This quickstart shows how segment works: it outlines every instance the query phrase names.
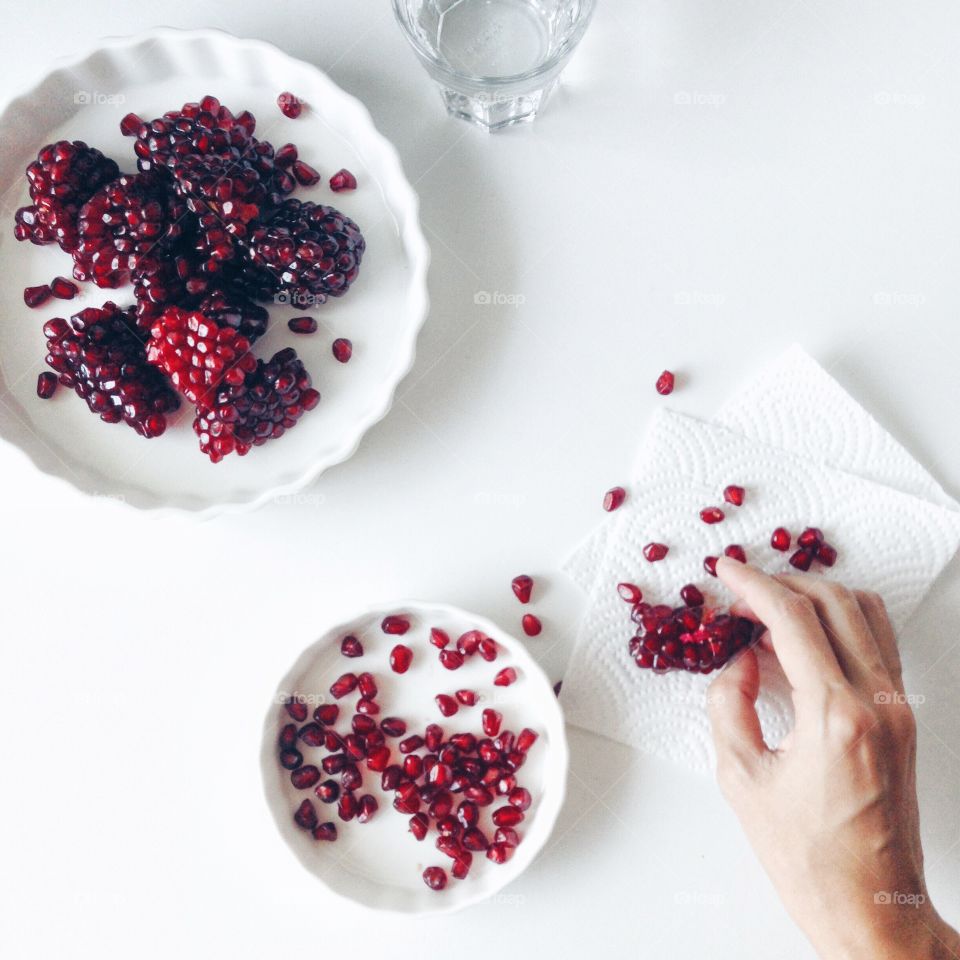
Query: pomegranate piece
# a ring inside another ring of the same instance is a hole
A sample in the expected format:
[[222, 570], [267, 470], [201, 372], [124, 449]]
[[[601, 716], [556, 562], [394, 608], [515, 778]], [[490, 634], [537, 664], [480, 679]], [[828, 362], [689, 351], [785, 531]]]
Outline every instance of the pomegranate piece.
[[348, 763], [344, 768], [341, 774], [341, 785], [344, 791], [350, 792], [359, 788], [362, 784], [362, 775], [358, 767], [354, 764]]
[[403, 736], [406, 732], [407, 728], [407, 724], [403, 719], [395, 717], [387, 717], [380, 721], [380, 728], [386, 736], [395, 737]]
[[440, 651], [439, 656], [440, 662], [445, 669], [453, 671], [460, 668], [464, 662], [464, 655], [457, 650], [447, 648]]
[[341, 169], [330, 178], [329, 184], [332, 191], [337, 192], [356, 189], [357, 185], [357, 181], [354, 175], [349, 171], [345, 169]]
[[336, 699], [340, 699], [355, 690], [358, 684], [358, 679], [356, 675], [352, 673], [344, 673], [331, 685], [329, 693]]
[[458, 712], [459, 706], [455, 698], [445, 694], [440, 694], [435, 697], [435, 703], [443, 716], [448, 717], [453, 715]]
[[120, 129], [123, 135], [127, 137], [136, 137], [144, 123], [142, 119], [136, 114], [131, 112], [124, 116], [120, 123]]
[[511, 582], [511, 586], [514, 593], [521, 604], [528, 604], [531, 598], [533, 585], [533, 579], [527, 575], [517, 575]]
[[694, 584], [687, 584], [680, 590], [680, 596], [684, 604], [691, 607], [698, 607], [704, 605], [704, 598], [702, 593]]
[[478, 652], [482, 659], [488, 662], [492, 662], [497, 658], [498, 650], [496, 642], [491, 638], [487, 637], [483, 637], [480, 642], [478, 648]]
[[299, 117], [302, 111], [302, 101], [292, 93], [286, 91], [278, 95], [277, 103], [280, 110], [285, 116], [291, 119], [295, 119]]
[[477, 695], [474, 691], [466, 689], [461, 689], [456, 691], [455, 696], [459, 703], [466, 706], [474, 706], [477, 702]]
[[449, 635], [443, 630], [433, 627], [430, 632], [430, 643], [441, 650], [448, 645], [450, 641]]
[[664, 559], [667, 555], [669, 551], [669, 547], [660, 543], [652, 542], [643, 547], [643, 556], [650, 562], [657, 562]]
[[329, 779], [319, 784], [315, 790], [316, 796], [324, 803], [329, 804], [337, 801], [340, 794], [340, 787], [333, 779]]
[[788, 530], [782, 527], [778, 527], [773, 532], [770, 543], [772, 548], [781, 552], [785, 552], [790, 549], [792, 537]]
[[704, 558], [704, 568], [708, 574], [714, 577], [717, 576], [716, 568], [718, 557], [714, 556], [708, 556]]
[[308, 316], [290, 318], [287, 322], [288, 327], [293, 333], [300, 334], [312, 334], [316, 332], [318, 328], [318, 323], [315, 318]]
[[513, 846], [500, 842], [495, 842], [488, 847], [487, 852], [487, 858], [494, 863], [499, 864], [506, 863], [512, 855], [514, 848]]
[[399, 745], [399, 751], [403, 754], [407, 754], [420, 749], [425, 745], [424, 737], [414, 734], [401, 741]]
[[308, 713], [307, 703], [302, 698], [296, 697], [291, 697], [286, 699], [285, 704], [285, 709], [292, 719], [298, 722], [302, 722], [306, 720]]
[[397, 615], [389, 615], [382, 620], [381, 627], [382, 631], [386, 634], [391, 635], [404, 635], [410, 628], [410, 621], [405, 617]]
[[337, 830], [336, 825], [332, 822], [326, 822], [316, 827], [313, 833], [314, 839], [322, 841], [335, 841], [337, 838]]
[[298, 151], [296, 145], [292, 143], [287, 143], [276, 150], [274, 157], [275, 166], [285, 169], [289, 168], [298, 158]]
[[502, 843], [510, 847], [518, 847], [520, 842], [520, 837], [515, 829], [508, 827], [501, 827], [496, 830], [494, 836], [494, 842], [498, 843]]
[[807, 550], [801, 548], [794, 552], [789, 559], [790, 565], [799, 570], [805, 572], [811, 568], [816, 552], [817, 551]]
[[738, 507], [743, 505], [745, 498], [745, 490], [742, 486], [734, 485], [728, 485], [723, 492], [724, 501]]
[[339, 715], [339, 706], [335, 704], [320, 704], [314, 711], [314, 720], [322, 725], [330, 726], [336, 723]]
[[451, 871], [451, 875], [456, 879], [464, 879], [468, 876], [472, 863], [472, 856], [464, 850], [462, 855], [455, 858]]
[[345, 791], [341, 796], [338, 805], [338, 816], [342, 821], [347, 822], [355, 818], [358, 812], [358, 803], [354, 794]]
[[304, 765], [291, 772], [291, 782], [295, 788], [300, 790], [307, 789], [316, 785], [319, 781], [321, 777], [321, 772], [316, 766], [310, 765]]
[[364, 652], [363, 647], [358, 638], [352, 635], [346, 635], [341, 642], [341, 654], [346, 657], [351, 658], [355, 658], [362, 657]]
[[334, 775], [342, 772], [349, 762], [347, 756], [342, 753], [335, 753], [327, 756], [322, 759], [321, 764], [323, 771], [329, 775]]
[[524, 728], [517, 736], [516, 745], [516, 749], [522, 753], [527, 753], [538, 738], [538, 734], [529, 728]]
[[303, 829], [308, 830], [312, 830], [318, 825], [318, 820], [315, 806], [309, 799], [305, 799], [300, 805], [294, 814], [294, 820], [297, 825]]
[[835, 564], [838, 555], [836, 549], [828, 543], [824, 542], [819, 545], [817, 552], [816, 559], [825, 566], [831, 567]]
[[470, 630], [461, 635], [458, 639], [456, 645], [457, 651], [465, 657], [472, 656], [479, 648], [480, 642], [484, 639], [485, 635], [479, 630]]
[[424, 734], [424, 740], [426, 747], [429, 751], [434, 752], [439, 749], [443, 739], [443, 730], [438, 724], [429, 724], [426, 728]]
[[44, 399], [48, 399], [52, 397], [56, 391], [59, 382], [57, 377], [54, 373], [48, 372], [41, 372], [38, 376], [36, 391], [39, 398]]
[[373, 749], [368, 755], [366, 760], [368, 769], [375, 772], [383, 772], [390, 765], [391, 753], [390, 749], [384, 745]]
[[291, 168], [294, 176], [298, 183], [302, 186], [312, 186], [319, 182], [321, 177], [317, 170], [302, 160], [298, 160], [293, 163]]
[[540, 620], [535, 615], [527, 613], [523, 617], [521, 623], [524, 633], [530, 637], [538, 636], [542, 630], [542, 625]]
[[362, 697], [368, 699], [372, 699], [377, 696], [378, 690], [375, 679], [371, 673], [367, 672], [363, 672], [357, 676], [357, 687]]
[[401, 773], [409, 779], [416, 779], [421, 775], [423, 768], [423, 760], [418, 754], [409, 754], [404, 757]]
[[605, 511], [611, 512], [619, 508], [624, 502], [626, 498], [626, 490], [622, 487], [617, 486], [610, 489], [605, 493], [602, 506]]
[[352, 731], [356, 734], [365, 736], [373, 732], [377, 727], [376, 723], [371, 716], [365, 715], [358, 712], [352, 717], [351, 724]]
[[464, 831], [461, 841], [463, 847], [468, 851], [479, 852], [485, 851], [490, 844], [485, 834], [478, 827], [472, 827]]
[[700, 515], [701, 520], [707, 524], [715, 524], [721, 522], [726, 518], [723, 510], [717, 507], [709, 507], [701, 510]]
[[517, 674], [515, 669], [511, 667], [506, 667], [499, 671], [496, 675], [493, 682], [495, 686], [500, 686], [504, 687], [512, 685], [517, 679]]
[[741, 545], [735, 544], [731, 544], [725, 548], [724, 553], [725, 556], [745, 564], [747, 561], [747, 557], [744, 549]]
[[822, 532], [819, 528], [811, 527], [806, 529], [798, 536], [798, 545], [803, 548], [808, 549], [816, 549], [824, 540], [824, 536]]
[[338, 338], [333, 341], [331, 349], [334, 357], [338, 362], [345, 364], [351, 359], [353, 347], [352, 341], [346, 338]]
[[317, 722], [312, 722], [303, 726], [299, 731], [299, 737], [307, 746], [314, 747], [319, 747], [323, 745], [324, 741], [324, 733], [322, 728]]
[[675, 387], [675, 374], [668, 370], [664, 370], [657, 379], [655, 384], [657, 392], [663, 396], [671, 395]]
[[625, 601], [632, 604], [638, 604], [642, 599], [642, 592], [639, 587], [631, 583], [624, 582], [617, 585], [617, 591], [620, 597]]
[[280, 765], [285, 769], [290, 770], [295, 770], [302, 765], [303, 759], [302, 754], [298, 751], [294, 749], [282, 750], [279, 756]]
[[528, 790], [521, 787], [517, 787], [509, 793], [508, 800], [511, 805], [522, 811], [528, 810], [532, 803], [532, 797]]
[[296, 725], [292, 723], [288, 723], [282, 728], [278, 737], [278, 746], [282, 749], [293, 749], [297, 741], [298, 731]]
[[440, 891], [446, 887], [447, 883], [447, 874], [442, 868], [435, 866], [429, 866], [423, 872], [423, 879], [425, 883], [431, 890]]
[[489, 737], [494, 737], [499, 733], [502, 720], [502, 714], [491, 708], [485, 708], [482, 712], [481, 719], [483, 731]]
[[59, 299], [70, 300], [74, 298], [79, 291], [79, 287], [75, 283], [68, 279], [58, 275], [50, 284], [50, 289], [53, 296]]
[[497, 809], [492, 815], [492, 820], [495, 825], [499, 827], [513, 827], [523, 821], [524, 817], [523, 811], [513, 806], [505, 806]]
[[374, 815], [378, 808], [378, 803], [375, 797], [369, 794], [366, 794], [360, 797], [358, 808], [357, 817], [357, 821], [362, 824], [367, 823]]
[[397, 644], [391, 651], [389, 657], [389, 661], [392, 671], [399, 674], [406, 673], [412, 663], [413, 653], [410, 648], [402, 644]]
[[429, 821], [427, 815], [423, 813], [418, 813], [409, 818], [409, 832], [413, 834], [416, 840], [421, 841], [425, 839], [429, 828]]

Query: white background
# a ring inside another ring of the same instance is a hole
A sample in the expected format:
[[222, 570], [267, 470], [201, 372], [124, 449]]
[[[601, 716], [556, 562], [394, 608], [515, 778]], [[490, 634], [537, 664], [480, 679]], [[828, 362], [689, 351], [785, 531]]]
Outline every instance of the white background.
[[[557, 571], [563, 554], [598, 520], [602, 490], [623, 478], [640, 429], [658, 401], [651, 384], [665, 365], [684, 374], [673, 406], [704, 417], [750, 372], [798, 338], [956, 494], [960, 494], [957, 367], [960, 231], [960, 9], [954, 3], [833, 0], [604, 0], [561, 91], [536, 125], [493, 137], [448, 119], [383, 3], [281, 0], [269, 4], [168, 0], [160, 7], [102, 0], [5, 5], [0, 16], [0, 88], [12, 94], [45, 72], [50, 59], [105, 34], [131, 33], [153, 25], [214, 26], [265, 39], [317, 64], [368, 105], [379, 128], [395, 142], [423, 203], [423, 226], [433, 251], [432, 308], [415, 367], [388, 418], [369, 433], [356, 456], [294, 501], [204, 524], [139, 515], [116, 503], [88, 501], [33, 473], [19, 453], [2, 449], [0, 713], [4, 783], [0, 808], [0, 951], [16, 957], [355, 955], [560, 956], [810, 958], [712, 785], [574, 729], [570, 798], [549, 848], [502, 900], [432, 921], [371, 918], [329, 902], [279, 840], [260, 794], [257, 753], [261, 714], [278, 678], [324, 625], [366, 602], [408, 595], [463, 605], [513, 628], [519, 612], [508, 585], [515, 572], [534, 573], [545, 633], [528, 645], [555, 679], [561, 675], [581, 598]], [[956, 616], [960, 593], [955, 563], [906, 637], [913, 690], [927, 698], [920, 710], [921, 792], [931, 893], [951, 920], [960, 921], [960, 705]], [[478, 290], [523, 295], [523, 306], [475, 306]]]

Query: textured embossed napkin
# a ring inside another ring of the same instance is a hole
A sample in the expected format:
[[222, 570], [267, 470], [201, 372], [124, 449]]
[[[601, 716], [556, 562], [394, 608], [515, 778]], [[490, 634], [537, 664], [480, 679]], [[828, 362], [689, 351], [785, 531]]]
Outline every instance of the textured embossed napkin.
[[[560, 696], [569, 722], [703, 772], [712, 765], [712, 749], [704, 701], [710, 678], [679, 672], [659, 676], [635, 667], [626, 646], [633, 633], [629, 607], [614, 589], [619, 581], [636, 582], [652, 602], [678, 602], [679, 587], [694, 581], [717, 603], [730, 601], [722, 586], [703, 572], [703, 557], [736, 542], [745, 547], [751, 561], [769, 572], [788, 569], [787, 556], [769, 548], [770, 531], [783, 524], [795, 533], [811, 523], [821, 527], [841, 557], [827, 575], [883, 594], [896, 624], [905, 622], [960, 545], [960, 510], [920, 465], [811, 358], [796, 346], [749, 384], [709, 424], [666, 411], [657, 414], [638, 456], [628, 499], [571, 557], [566, 570], [590, 595]], [[793, 719], [787, 688], [774, 658], [762, 655], [763, 690], [758, 707], [767, 741], [775, 745], [789, 728]], [[731, 482], [747, 488], [747, 500], [741, 508], [724, 505], [728, 519], [712, 527], [700, 522], [700, 508], [722, 503], [722, 489]], [[654, 565], [642, 558], [642, 546], [653, 540], [670, 545], [670, 555]]]

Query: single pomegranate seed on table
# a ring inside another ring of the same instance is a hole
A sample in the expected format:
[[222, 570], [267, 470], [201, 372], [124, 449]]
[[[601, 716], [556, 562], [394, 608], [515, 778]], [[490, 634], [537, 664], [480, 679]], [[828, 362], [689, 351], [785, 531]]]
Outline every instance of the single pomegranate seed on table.
[[438, 724], [429, 724], [424, 731], [424, 741], [428, 750], [435, 751], [439, 749], [443, 739], [443, 730]]
[[455, 698], [445, 694], [438, 694], [435, 699], [437, 706], [443, 716], [448, 717], [457, 713], [459, 706]]
[[792, 539], [788, 530], [782, 527], [778, 527], [773, 532], [770, 543], [772, 548], [781, 552], [785, 552], [790, 548]]
[[423, 872], [423, 879], [425, 883], [431, 890], [438, 891], [443, 890], [447, 884], [447, 874], [442, 868], [435, 866], [429, 866]]
[[27, 306], [33, 308], [43, 305], [52, 297], [52, 291], [50, 285], [44, 284], [25, 288], [23, 294], [24, 301]]
[[455, 670], [460, 668], [464, 662], [464, 655], [458, 651], [453, 649], [445, 648], [439, 652], [439, 660], [443, 667], [448, 670]]
[[650, 562], [657, 562], [663, 560], [667, 555], [669, 551], [669, 547], [660, 543], [652, 542], [643, 547], [643, 556]]
[[338, 800], [340, 792], [340, 787], [334, 780], [329, 779], [319, 784], [315, 790], [316, 796], [324, 803], [332, 803]]
[[285, 116], [291, 119], [295, 119], [300, 116], [302, 109], [302, 103], [300, 99], [291, 92], [285, 91], [278, 95], [277, 103], [280, 110]]
[[312, 334], [316, 332], [318, 328], [318, 323], [315, 318], [308, 316], [290, 318], [287, 322], [288, 327], [293, 333], [300, 334]]
[[397, 615], [389, 615], [382, 620], [381, 627], [382, 631], [386, 634], [391, 635], [404, 635], [410, 628], [410, 621], [405, 617]]
[[499, 671], [496, 675], [493, 682], [495, 686], [511, 686], [517, 679], [517, 674], [515, 669], [511, 667], [506, 667]]
[[331, 685], [329, 693], [336, 699], [340, 699], [350, 693], [357, 688], [358, 680], [357, 676], [352, 673], [344, 673]]
[[625, 601], [632, 604], [639, 603], [642, 599], [642, 592], [639, 587], [631, 583], [624, 582], [617, 585], [617, 591], [620, 597]]
[[462, 839], [462, 845], [467, 850], [475, 852], [480, 852], [485, 850], [489, 846], [489, 842], [485, 834], [479, 828], [473, 827], [464, 832]]
[[516, 748], [522, 753], [527, 753], [538, 738], [538, 734], [529, 728], [525, 728], [517, 735]]
[[335, 704], [320, 704], [314, 711], [314, 719], [319, 723], [326, 726], [336, 723], [339, 715], [339, 706]]
[[743, 547], [737, 544], [731, 544], [725, 548], [724, 555], [741, 563], [746, 563], [747, 559], [745, 551]]
[[365, 794], [360, 798], [357, 816], [357, 821], [362, 824], [367, 823], [374, 815], [378, 808], [378, 803], [375, 797], [369, 794]]
[[354, 760], [361, 760], [366, 756], [367, 752], [365, 740], [355, 734], [348, 734], [343, 738], [344, 750], [348, 757]]
[[474, 706], [477, 702], [477, 695], [474, 691], [466, 689], [461, 689], [456, 691], [455, 695], [457, 700], [462, 704], [466, 706]]
[[450, 793], [444, 791], [439, 793], [432, 801], [429, 808], [429, 815], [433, 818], [439, 821], [450, 815], [453, 808], [453, 799]]
[[790, 565], [799, 570], [805, 572], [811, 568], [815, 555], [815, 551], [807, 550], [801, 548], [794, 552], [789, 559]]
[[346, 635], [341, 642], [341, 654], [346, 657], [351, 658], [357, 658], [363, 656], [364, 651], [361, 643], [358, 638], [352, 635]]
[[287, 143], [278, 148], [274, 155], [274, 162], [276, 166], [285, 169], [290, 167], [298, 158], [298, 150], [295, 144], [291, 143]]
[[376, 698], [378, 691], [375, 679], [371, 673], [367, 672], [363, 672], [357, 676], [357, 686], [362, 697], [369, 699]]
[[58, 384], [58, 378], [54, 373], [48, 372], [43, 372], [38, 375], [37, 386], [36, 391], [39, 398], [44, 399], [48, 399], [52, 397], [56, 391]]
[[655, 385], [658, 393], [664, 396], [670, 395], [673, 391], [675, 386], [675, 374], [668, 370], [664, 370], [658, 378]]
[[487, 637], [483, 637], [480, 641], [478, 648], [478, 652], [482, 659], [488, 662], [492, 662], [497, 658], [498, 650], [496, 642], [491, 638]]
[[369, 698], [363, 697], [358, 702], [356, 708], [358, 713], [370, 716], [378, 714], [380, 711], [380, 705], [374, 700]]
[[451, 871], [451, 875], [456, 879], [464, 879], [468, 876], [472, 863], [472, 855], [464, 850], [461, 856], [455, 857]]
[[341, 795], [338, 804], [338, 815], [341, 820], [347, 822], [354, 819], [358, 811], [358, 803], [353, 793], [346, 792]]
[[402, 644], [397, 644], [391, 651], [389, 658], [390, 665], [393, 672], [400, 674], [406, 673], [412, 663], [413, 655], [412, 649]]
[[680, 590], [680, 596], [685, 605], [693, 607], [698, 606], [702, 606], [704, 602], [704, 598], [702, 593], [694, 584], [687, 584]]
[[387, 717], [380, 721], [380, 728], [386, 736], [395, 737], [402, 736], [406, 733], [407, 725], [403, 719], [395, 717]]
[[533, 585], [533, 578], [527, 575], [517, 575], [511, 582], [512, 589], [519, 602], [523, 604], [529, 603], [531, 597]]
[[485, 708], [482, 713], [481, 717], [482, 727], [485, 734], [489, 737], [494, 737], [499, 733], [502, 720], [502, 714], [491, 708]]
[[346, 338], [336, 338], [332, 344], [332, 353], [336, 360], [341, 363], [348, 363], [352, 356], [352, 341]]
[[716, 568], [718, 557], [714, 556], [707, 556], [704, 560], [704, 568], [711, 576], [716, 577], [717, 575]]
[[312, 186], [319, 182], [321, 177], [317, 170], [302, 160], [297, 160], [292, 165], [291, 169], [294, 176], [298, 183], [302, 186]]
[[332, 822], [326, 822], [316, 827], [313, 832], [314, 839], [322, 841], [335, 841], [337, 838], [337, 830], [336, 825]]
[[143, 120], [137, 115], [131, 112], [124, 116], [120, 122], [120, 129], [123, 135], [127, 137], [136, 137], [141, 128], [144, 124]]
[[316, 766], [310, 765], [304, 765], [291, 772], [291, 782], [296, 789], [307, 789], [317, 784], [321, 777], [320, 771]]
[[538, 636], [542, 630], [542, 625], [540, 620], [534, 615], [529, 613], [524, 615], [521, 622], [524, 633], [530, 637]]
[[425, 839], [429, 828], [429, 821], [427, 815], [423, 813], [418, 813], [410, 817], [408, 831], [413, 834], [416, 840], [421, 841]]
[[443, 837], [458, 839], [462, 833], [462, 827], [459, 821], [455, 817], [448, 815], [438, 820], [437, 825], [437, 832]]
[[441, 650], [448, 645], [450, 641], [449, 635], [443, 630], [433, 627], [430, 632], [430, 643]]
[[745, 499], [745, 490], [742, 486], [734, 485], [728, 485], [723, 492], [723, 497], [726, 502], [736, 506], [742, 506]]
[[456, 645], [457, 651], [465, 657], [471, 656], [478, 651], [480, 643], [485, 636], [480, 630], [470, 630], [458, 637]]
[[332, 191], [337, 192], [356, 189], [357, 185], [357, 181], [354, 175], [346, 169], [342, 169], [330, 177], [329, 184]]
[[59, 299], [69, 300], [74, 298], [79, 291], [79, 287], [75, 283], [68, 279], [58, 275], [50, 284], [50, 289], [53, 296]]
[[617, 486], [610, 489], [605, 493], [603, 500], [603, 509], [609, 513], [619, 508], [625, 500], [626, 496], [626, 490], [622, 487]]
[[404, 776], [404, 772], [400, 765], [392, 764], [387, 767], [383, 772], [381, 776], [381, 786], [383, 790], [388, 791], [396, 790], [400, 784]]
[[838, 555], [836, 549], [828, 543], [824, 542], [819, 545], [817, 552], [816, 559], [825, 566], [831, 567], [835, 564]]
[[715, 524], [721, 522], [725, 519], [725, 515], [722, 509], [715, 507], [704, 508], [700, 512], [700, 517], [703, 522], [709, 524]]
[[309, 799], [305, 799], [299, 806], [294, 815], [294, 819], [297, 825], [303, 829], [312, 830], [317, 826], [318, 820], [315, 806]]

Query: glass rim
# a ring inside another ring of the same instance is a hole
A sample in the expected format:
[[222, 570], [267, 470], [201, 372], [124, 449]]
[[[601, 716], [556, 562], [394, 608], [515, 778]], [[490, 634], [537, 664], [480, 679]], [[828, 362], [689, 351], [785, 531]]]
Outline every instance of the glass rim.
[[596, 0], [579, 0], [583, 9], [583, 13], [574, 27], [564, 39], [556, 53], [533, 69], [519, 73], [502, 76], [484, 76], [467, 73], [457, 70], [438, 58], [420, 42], [419, 38], [413, 33], [406, 21], [405, 11], [400, 8], [405, 4], [405, 0], [391, 0], [395, 17], [408, 41], [421, 58], [449, 77], [461, 81], [489, 86], [507, 86], [535, 79], [553, 70], [579, 44], [589, 24], [596, 6]]

